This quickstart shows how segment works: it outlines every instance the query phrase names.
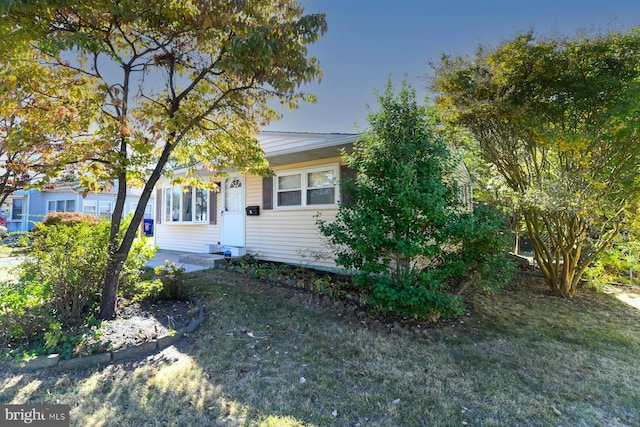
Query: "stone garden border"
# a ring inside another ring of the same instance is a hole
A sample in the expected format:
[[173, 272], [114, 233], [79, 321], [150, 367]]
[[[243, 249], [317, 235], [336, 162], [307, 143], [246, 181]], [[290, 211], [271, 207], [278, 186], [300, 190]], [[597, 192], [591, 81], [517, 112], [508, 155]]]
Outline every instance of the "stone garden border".
[[8, 363], [4, 363], [0, 365], [9, 368], [22, 371], [29, 371], [47, 368], [54, 368], [65, 370], [78, 369], [102, 365], [106, 365], [119, 360], [130, 358], [138, 358], [161, 351], [181, 340], [183, 336], [193, 332], [204, 322], [204, 308], [201, 302], [194, 297], [189, 300], [198, 306], [198, 315], [185, 327], [179, 329], [172, 335], [167, 335], [131, 346], [108, 352], [102, 353], [65, 360], [61, 360], [58, 354], [38, 356], [18, 362]]

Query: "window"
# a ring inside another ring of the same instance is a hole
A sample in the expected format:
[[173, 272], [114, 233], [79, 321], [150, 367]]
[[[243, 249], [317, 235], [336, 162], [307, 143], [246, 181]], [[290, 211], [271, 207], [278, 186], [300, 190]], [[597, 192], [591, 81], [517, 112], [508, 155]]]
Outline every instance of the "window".
[[301, 174], [278, 176], [277, 181], [277, 206], [300, 206], [302, 202], [301, 196], [302, 192], [301, 179]]
[[110, 220], [112, 215], [112, 201], [83, 200], [83, 212], [88, 214], [95, 215], [102, 217], [106, 219]]
[[173, 187], [172, 190], [172, 202], [173, 200], [172, 210], [171, 221], [181, 221], [180, 217], [181, 187]]
[[165, 222], [200, 223], [206, 223], [209, 219], [209, 214], [208, 210], [209, 204], [209, 191], [192, 187], [172, 187], [166, 188], [164, 193], [165, 199], [164, 203], [165, 209]]
[[192, 215], [193, 211], [192, 207], [193, 203], [193, 191], [192, 187], [188, 187], [183, 190], [182, 197], [182, 221], [192, 222]]
[[112, 216], [112, 202], [108, 201], [99, 201], [98, 204], [98, 216], [102, 217], [106, 219], [110, 220]]
[[22, 219], [23, 209], [23, 199], [21, 198], [14, 198], [13, 201], [11, 212], [11, 219], [15, 220], [19, 220]]
[[[171, 188], [167, 188], [165, 194], [165, 222], [169, 222], [173, 219], [171, 219], [171, 215], [172, 209], [171, 210], [172, 202], [172, 197]], [[160, 201], [157, 202], [160, 203]]]
[[97, 206], [96, 201], [92, 200], [85, 200], [83, 203], [83, 212], [88, 214], [95, 215], [97, 214]]
[[48, 201], [47, 213], [54, 212], [54, 211], [61, 212], [71, 212], [75, 211], [75, 200], [59, 200], [55, 201]]
[[337, 192], [337, 166], [330, 166], [299, 171], [290, 171], [279, 173], [276, 180], [276, 201], [277, 207], [288, 207], [297, 206], [301, 207], [325, 205], [335, 205]]
[[0, 207], [0, 217], [2, 218], [0, 221], [0, 225], [4, 225], [2, 221], [7, 221], [11, 220], [16, 221], [21, 221], [23, 213], [23, 208], [24, 198], [13, 198], [9, 197]]
[[[153, 219], [153, 205], [152, 203], [148, 203], [145, 208], [144, 217], [142, 218], [147, 219]], [[137, 208], [138, 204], [137, 202], [131, 202], [130, 205], [129, 213], [134, 213]]]
[[208, 205], [208, 193], [206, 190], [195, 188], [195, 215], [194, 222], [203, 222], [207, 221]]
[[335, 185], [336, 175], [334, 170], [323, 170], [322, 171], [308, 172], [306, 181], [307, 187], [307, 205], [330, 204], [335, 203]]

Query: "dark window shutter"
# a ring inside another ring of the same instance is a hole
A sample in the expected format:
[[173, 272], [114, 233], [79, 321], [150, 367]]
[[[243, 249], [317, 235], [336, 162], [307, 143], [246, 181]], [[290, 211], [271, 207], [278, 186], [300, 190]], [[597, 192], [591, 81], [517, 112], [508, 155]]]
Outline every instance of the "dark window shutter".
[[156, 192], [156, 201], [155, 199], [156, 207], [156, 223], [158, 224], [162, 223], [163, 197], [162, 198], [163, 193], [163, 189], [158, 189]]
[[353, 186], [355, 180], [357, 176], [357, 171], [348, 167], [347, 165], [340, 165], [340, 205], [347, 206], [352, 205], [353, 202], [349, 196], [349, 192], [347, 190], [348, 187]]
[[[213, 225], [217, 224], [217, 199], [219, 192], [210, 191], [209, 194], [209, 223]], [[220, 188], [219, 184], [218, 183], [218, 188]]]
[[269, 210], [273, 209], [273, 177], [264, 177], [262, 183], [262, 196], [263, 200], [262, 207], [263, 210]]

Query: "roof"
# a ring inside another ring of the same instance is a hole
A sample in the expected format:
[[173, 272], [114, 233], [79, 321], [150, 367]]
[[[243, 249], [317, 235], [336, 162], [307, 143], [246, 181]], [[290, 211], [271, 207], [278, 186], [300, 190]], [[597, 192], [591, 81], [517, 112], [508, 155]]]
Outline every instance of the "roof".
[[358, 138], [360, 134], [326, 133], [281, 132], [269, 131], [265, 131], [256, 136], [271, 166], [278, 166], [286, 164], [295, 163], [323, 158], [335, 157], [341, 155], [341, 149], [351, 150], [350, 149]]

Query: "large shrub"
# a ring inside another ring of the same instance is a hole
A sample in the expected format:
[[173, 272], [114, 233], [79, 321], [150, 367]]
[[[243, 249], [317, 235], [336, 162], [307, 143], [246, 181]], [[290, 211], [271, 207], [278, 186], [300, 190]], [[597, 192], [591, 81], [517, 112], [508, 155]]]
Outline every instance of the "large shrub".
[[99, 220], [90, 222], [76, 218], [73, 213], [68, 220], [58, 213], [52, 221], [48, 217], [34, 230], [32, 252], [27, 264], [36, 281], [47, 284], [51, 290], [51, 299], [59, 317], [64, 323], [77, 323], [90, 302], [95, 302], [101, 290], [107, 250], [109, 222]]
[[453, 278], [458, 278], [457, 282], [461, 282], [455, 293], [461, 294], [471, 286], [476, 286], [490, 293], [502, 287], [512, 279], [516, 269], [514, 264], [505, 258], [507, 252], [511, 249], [512, 237], [509, 227], [508, 220], [504, 213], [492, 205], [480, 204], [472, 212], [461, 214], [447, 229], [452, 240], [460, 242], [455, 250], [446, 252], [440, 268], [451, 283]]
[[[72, 212], [50, 214], [34, 229], [32, 251], [25, 265], [25, 269], [35, 282], [46, 284], [50, 290], [50, 298], [56, 314], [64, 324], [74, 324], [79, 322], [90, 307], [98, 302], [104, 282], [108, 245], [110, 223], [92, 215]], [[125, 288], [138, 279], [141, 267], [153, 254], [153, 250], [144, 247], [144, 241], [140, 240], [134, 246], [122, 270], [121, 281]]]
[[368, 116], [370, 128], [355, 145], [353, 153], [344, 157], [346, 164], [358, 173], [354, 181], [342, 180], [341, 187], [347, 193], [347, 203], [341, 204], [334, 222], [318, 220], [320, 230], [335, 248], [337, 264], [355, 271], [355, 283], [368, 294], [368, 301], [384, 312], [393, 312], [410, 317], [435, 319], [452, 317], [461, 314], [463, 309], [460, 294], [468, 285], [461, 287], [452, 286], [451, 278], [478, 276], [478, 282], [488, 289], [500, 285], [494, 280], [487, 280], [488, 262], [500, 264], [507, 260], [494, 257], [505, 248], [495, 243], [499, 236], [496, 223], [483, 214], [475, 216], [468, 212], [460, 197], [459, 185], [456, 178], [458, 162], [438, 134], [435, 120], [429, 108], [417, 104], [414, 91], [405, 83], [397, 97], [389, 81], [386, 92], [379, 97], [380, 110]]

